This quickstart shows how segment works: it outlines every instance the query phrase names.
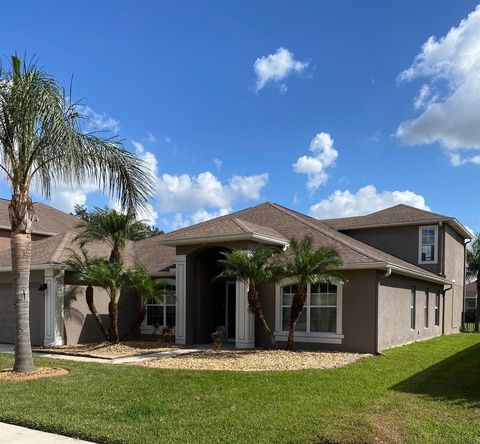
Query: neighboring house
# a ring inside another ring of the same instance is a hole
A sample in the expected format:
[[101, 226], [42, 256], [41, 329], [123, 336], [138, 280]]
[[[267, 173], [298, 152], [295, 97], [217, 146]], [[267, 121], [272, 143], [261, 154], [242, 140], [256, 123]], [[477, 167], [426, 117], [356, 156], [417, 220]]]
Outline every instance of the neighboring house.
[[[161, 304], [150, 301], [147, 308], [147, 316], [138, 334], [150, 334], [159, 326], [174, 327], [176, 342], [180, 344], [202, 344], [211, 342], [211, 333], [219, 326], [225, 327], [228, 336], [237, 347], [267, 346], [270, 342], [248, 309], [246, 283], [213, 279], [218, 273], [218, 261], [224, 251], [239, 249], [252, 250], [263, 244], [285, 249], [291, 237], [312, 236], [316, 247], [331, 246], [337, 249], [346, 264], [341, 271], [348, 281], [343, 285], [335, 282], [308, 286], [306, 306], [297, 325], [296, 341], [297, 347], [317, 347], [362, 352], [375, 352], [396, 345], [460, 331], [465, 279], [465, 243], [471, 236], [467, 229], [454, 218], [400, 205], [365, 216], [320, 221], [276, 204], [267, 202], [256, 206], [156, 237], [128, 244], [125, 253], [128, 263], [138, 259], [144, 263], [153, 276], [167, 282], [176, 292], [176, 298], [166, 295]], [[63, 269], [62, 261], [67, 258], [75, 233], [71, 231], [33, 242], [32, 251], [32, 342], [45, 345], [91, 341], [102, 339], [84, 302], [84, 287], [74, 287], [70, 272]], [[259, 288], [265, 315], [280, 343], [286, 341], [290, 303], [296, 288], [296, 281], [286, 280], [277, 284], [266, 284]], [[0, 292], [0, 311], [6, 306], [2, 299], [12, 298], [9, 250], [0, 251], [0, 277], [4, 290]], [[120, 329], [125, 329], [131, 322], [138, 306], [138, 299], [126, 294], [120, 300]], [[13, 334], [12, 320], [9, 329], [0, 327], [0, 342], [11, 342]], [[107, 312], [107, 298], [96, 297], [97, 308], [105, 317]], [[105, 246], [97, 245], [90, 254], [108, 255]], [[48, 289], [42, 295], [38, 288], [44, 281]]]
[[471, 282], [466, 285], [465, 300], [465, 309], [475, 309], [477, 306], [477, 281], [473, 281], [475, 282]]

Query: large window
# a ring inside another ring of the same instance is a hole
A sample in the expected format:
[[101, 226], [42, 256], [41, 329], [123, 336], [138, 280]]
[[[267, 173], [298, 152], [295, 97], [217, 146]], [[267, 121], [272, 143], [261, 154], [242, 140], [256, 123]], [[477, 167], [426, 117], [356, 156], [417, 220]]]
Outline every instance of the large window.
[[[303, 333], [314, 336], [323, 333], [334, 334], [339, 334], [341, 327], [341, 286], [330, 283], [315, 284], [308, 285], [305, 305], [301, 315], [298, 320], [296, 326], [296, 332]], [[290, 320], [290, 311], [292, 300], [299, 286], [295, 283], [280, 286], [281, 315], [280, 324], [276, 329], [285, 332], [289, 330]]]
[[425, 294], [424, 317], [424, 327], [427, 328], [428, 328], [429, 324], [429, 291], [430, 290], [426, 289]]
[[416, 288], [412, 286], [411, 295], [410, 318], [410, 325], [411, 329], [415, 329], [416, 325]]
[[419, 263], [427, 264], [430, 263], [437, 263], [437, 247], [438, 235], [437, 226], [428, 226], [426, 227], [419, 227]]
[[175, 296], [175, 285], [166, 285], [163, 294], [159, 300], [155, 299], [150, 299], [147, 303], [147, 312], [143, 327], [145, 329], [154, 329], [160, 327], [164, 327], [175, 328], [175, 313], [176, 309]]
[[435, 296], [435, 326], [439, 326], [440, 324], [440, 291], [437, 291], [437, 292]]

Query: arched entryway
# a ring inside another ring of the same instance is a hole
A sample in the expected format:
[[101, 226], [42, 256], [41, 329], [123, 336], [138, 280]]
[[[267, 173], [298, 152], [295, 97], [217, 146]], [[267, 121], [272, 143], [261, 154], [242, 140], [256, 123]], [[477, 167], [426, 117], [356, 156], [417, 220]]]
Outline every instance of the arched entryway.
[[211, 335], [215, 330], [220, 329], [225, 332], [223, 339], [231, 342], [235, 342], [236, 302], [236, 283], [218, 277], [221, 270], [218, 261], [224, 257], [223, 253], [230, 250], [216, 247], [200, 251], [191, 258], [191, 263], [193, 268], [194, 282], [192, 290], [194, 315], [193, 320], [193, 341], [198, 344], [211, 343], [212, 339]]

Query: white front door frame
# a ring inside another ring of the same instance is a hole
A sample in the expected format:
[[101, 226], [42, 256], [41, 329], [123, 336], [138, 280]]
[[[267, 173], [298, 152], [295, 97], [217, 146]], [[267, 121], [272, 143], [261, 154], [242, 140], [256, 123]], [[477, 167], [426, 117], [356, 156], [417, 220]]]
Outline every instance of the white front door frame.
[[181, 345], [186, 344], [186, 255], [176, 255], [176, 310], [175, 331], [175, 343]]
[[236, 280], [236, 327], [235, 344], [236, 348], [255, 348], [255, 331], [254, 314], [250, 311], [248, 303], [248, 283]]

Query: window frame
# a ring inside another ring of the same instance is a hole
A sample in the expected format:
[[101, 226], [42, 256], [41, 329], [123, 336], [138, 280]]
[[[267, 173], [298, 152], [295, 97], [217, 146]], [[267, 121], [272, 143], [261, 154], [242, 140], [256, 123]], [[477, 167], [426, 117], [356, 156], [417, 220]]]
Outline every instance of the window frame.
[[[438, 264], [438, 225], [426, 225], [424, 226], [419, 226], [418, 249], [418, 264]], [[434, 229], [435, 232], [434, 237], [434, 244], [433, 242], [434, 250], [434, 260], [422, 260], [422, 248], [423, 230], [426, 229]]]
[[410, 314], [410, 329], [412, 330], [416, 330], [416, 298], [416, 288], [414, 285], [411, 289], [411, 293]]
[[[175, 307], [175, 311], [177, 310], [176, 295], [176, 283], [175, 279], [156, 279], [156, 282], [160, 282], [175, 288], [175, 293], [174, 295], [175, 303], [171, 304], [172, 303], [167, 303], [167, 298], [163, 298], [163, 302], [160, 304], [146, 304], [146, 308], [147, 312], [146, 311], [145, 317], [141, 325], [141, 334], [149, 334], [155, 332], [155, 326], [147, 324], [148, 318], [148, 306], [163, 306], [163, 325], [159, 325], [158, 329], [160, 330], [165, 327], [166, 327], [167, 307], [171, 307], [171, 306]], [[172, 330], [175, 331], [175, 326], [173, 326]]]
[[424, 328], [427, 329], [429, 328], [429, 306], [430, 298], [429, 289], [427, 288], [424, 295], [425, 296], [424, 305]]
[[440, 309], [441, 299], [440, 290], [437, 290], [436, 294], [435, 295], [435, 309], [434, 313], [435, 313], [434, 317], [434, 321], [435, 327], [439, 327], [440, 325]]
[[[295, 337], [297, 342], [324, 343], [341, 344], [344, 337], [342, 333], [342, 318], [343, 296], [343, 284], [333, 279], [331, 283], [337, 287], [336, 299], [336, 332], [312, 332], [310, 323], [311, 319], [310, 309], [311, 305], [311, 285], [307, 284], [307, 298], [304, 309], [306, 312], [306, 331], [295, 331]], [[285, 279], [276, 284], [276, 289], [275, 310], [276, 314], [275, 321], [275, 339], [279, 341], [283, 341], [287, 339], [288, 331], [283, 329], [283, 286], [298, 284], [295, 278], [291, 279]]]

